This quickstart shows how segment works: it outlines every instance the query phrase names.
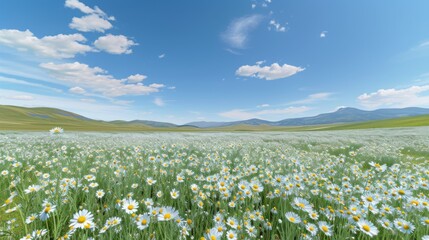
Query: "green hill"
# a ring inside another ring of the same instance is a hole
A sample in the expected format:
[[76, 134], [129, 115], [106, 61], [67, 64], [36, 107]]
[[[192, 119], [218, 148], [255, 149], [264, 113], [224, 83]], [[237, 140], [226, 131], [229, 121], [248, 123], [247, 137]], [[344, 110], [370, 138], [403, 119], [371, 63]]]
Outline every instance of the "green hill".
[[[74, 113], [54, 108], [30, 108], [0, 105], [0, 130], [18, 130], [41, 131], [47, 131], [52, 128], [58, 126], [63, 128], [67, 131], [132, 131], [136, 132], [141, 131], [312, 131], [335, 130], [357, 129], [380, 128], [410, 127], [423, 126], [429, 126], [429, 115], [424, 115], [409, 117], [405, 117], [383, 120], [369, 121], [365, 122], [342, 124], [330, 124], [306, 126], [282, 126], [260, 125], [249, 125], [243, 124], [239, 125], [211, 128], [199, 128], [191, 126], [177, 126], [173, 124], [139, 120], [127, 122], [128, 121], [113, 121], [109, 122], [90, 119]], [[146, 124], [153, 124], [151, 126]]]
[[380, 128], [385, 128], [408, 127], [429, 126], [429, 115], [419, 115], [421, 116], [405, 117], [373, 121], [362, 122], [358, 123], [347, 124], [331, 126], [324, 129], [325, 130], [336, 130], [357, 129]]

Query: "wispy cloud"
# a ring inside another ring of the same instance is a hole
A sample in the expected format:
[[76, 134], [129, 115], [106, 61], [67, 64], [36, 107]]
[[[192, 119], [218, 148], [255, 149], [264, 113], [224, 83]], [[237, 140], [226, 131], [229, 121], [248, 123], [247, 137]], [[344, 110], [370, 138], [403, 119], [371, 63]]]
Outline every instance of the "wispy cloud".
[[401, 107], [422, 106], [429, 107], [429, 85], [423, 85], [421, 86], [412, 86], [408, 88], [398, 89], [390, 88], [392, 89], [380, 89], [375, 92], [371, 93], [365, 93], [357, 97], [357, 99], [360, 104], [368, 108], [387, 107]]
[[225, 32], [221, 35], [224, 41], [229, 45], [234, 48], [244, 48], [248, 40], [250, 32], [256, 28], [260, 23], [263, 19], [263, 16], [256, 14], [247, 16], [236, 19], [232, 21]]
[[158, 97], [154, 99], [154, 104], [161, 107], [165, 105], [165, 103], [162, 98]]
[[165, 57], [167, 55], [164, 53], [160, 55], [159, 54], [158, 58], [161, 59]]
[[266, 116], [281, 115], [282, 117], [286, 117], [291, 116], [309, 111], [311, 108], [304, 106], [298, 106], [300, 107], [295, 107], [281, 108], [271, 109], [259, 110], [255, 111], [239, 109], [235, 109], [228, 111], [219, 113], [220, 116], [227, 118], [239, 120], [244, 120], [253, 118], [257, 118]]
[[304, 99], [299, 100], [290, 102], [287, 104], [308, 104], [317, 103], [321, 101], [328, 100], [333, 94], [334, 93], [326, 92], [320, 92], [322, 93], [317, 93], [309, 95], [309, 96]]
[[58, 93], [62, 92], [62, 90], [57, 88], [50, 87], [42, 84], [31, 82], [23, 80], [18, 80], [20, 79], [6, 77], [0, 76], [0, 82], [4, 82], [9, 83], [22, 85], [34, 87], [38, 88], [47, 89]]
[[286, 64], [280, 65], [278, 63], [274, 63], [270, 66], [261, 66], [259, 61], [256, 65], [246, 65], [239, 67], [236, 71], [236, 76], [250, 77], [254, 77], [267, 80], [273, 80], [285, 78], [289, 77], [306, 69], [294, 66]]

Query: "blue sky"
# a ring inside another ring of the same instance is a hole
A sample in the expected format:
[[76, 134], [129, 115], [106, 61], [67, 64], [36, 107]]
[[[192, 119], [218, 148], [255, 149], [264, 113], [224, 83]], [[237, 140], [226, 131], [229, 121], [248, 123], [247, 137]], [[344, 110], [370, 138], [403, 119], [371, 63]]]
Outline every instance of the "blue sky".
[[124, 1], [76, 0], [54, 1], [5, 0], [0, 2], [0, 104], [54, 107], [72, 111], [95, 119], [114, 120], [146, 119], [179, 123], [194, 121], [228, 121], [255, 118], [274, 120], [312, 115], [333, 111], [339, 107], [346, 106], [368, 109], [415, 106], [429, 107], [429, 29], [428, 0], [413, 1], [413, 5], [403, 1], [294, 1], [267, 0], [173, 1]]

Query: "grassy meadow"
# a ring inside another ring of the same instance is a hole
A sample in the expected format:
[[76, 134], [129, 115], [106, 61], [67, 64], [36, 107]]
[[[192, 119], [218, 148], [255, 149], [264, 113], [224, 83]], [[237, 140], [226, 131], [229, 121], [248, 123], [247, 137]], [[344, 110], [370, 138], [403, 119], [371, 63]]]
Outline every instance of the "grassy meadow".
[[242, 239], [429, 239], [429, 149], [429, 127], [418, 128], [305, 132], [279, 132], [147, 133], [107, 133], [73, 132], [51, 135], [47, 132], [0, 132], [0, 238], [7, 239]]

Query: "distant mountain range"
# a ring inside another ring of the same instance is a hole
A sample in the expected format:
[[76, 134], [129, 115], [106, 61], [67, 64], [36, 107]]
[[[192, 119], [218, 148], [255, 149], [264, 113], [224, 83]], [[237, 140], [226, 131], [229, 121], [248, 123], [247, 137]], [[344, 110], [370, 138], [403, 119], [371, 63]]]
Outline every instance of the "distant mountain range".
[[[323, 128], [332, 128], [342, 124], [348, 124], [378, 120], [392, 119], [424, 115], [429, 115], [429, 109], [416, 107], [396, 109], [380, 109], [371, 111], [367, 111], [349, 107], [341, 108], [334, 112], [321, 114], [311, 117], [293, 118], [276, 121], [268, 121], [260, 119], [250, 119], [241, 121], [223, 122], [192, 122], [182, 125], [177, 125], [172, 123], [144, 120], [122, 121], [124, 120], [106, 121], [94, 120], [77, 114], [59, 109], [51, 108], [29, 108], [13, 106], [0, 105], [0, 130], [37, 130], [44, 129], [58, 125], [68, 129], [78, 130], [109, 131], [149, 131], [178, 130], [182, 131], [204, 129], [234, 130], [238, 129], [253, 130], [274, 130], [287, 127], [324, 126]], [[425, 119], [419, 119], [419, 122], [411, 123], [417, 126], [429, 124], [429, 116], [421, 116]], [[407, 119], [398, 122], [399, 126]]]
[[429, 114], [429, 109], [425, 108], [409, 107], [411, 108], [401, 108], [379, 109], [371, 111], [367, 111], [349, 107], [341, 108], [334, 112], [320, 114], [316, 116], [308, 117], [286, 119], [278, 121], [268, 121], [260, 119], [252, 119], [240, 121], [224, 122], [193, 122], [185, 124], [188, 126], [193, 126], [201, 128], [207, 128], [222, 127], [240, 125], [251, 125], [255, 126], [259, 125], [280, 126], [297, 126], [320, 125], [325, 124], [348, 123], [369, 121], [411, 116], [415, 116]]

